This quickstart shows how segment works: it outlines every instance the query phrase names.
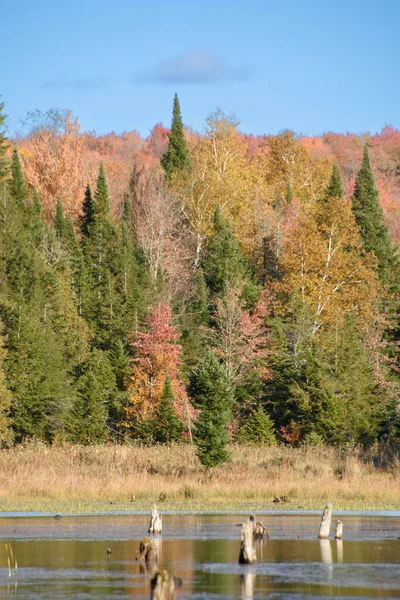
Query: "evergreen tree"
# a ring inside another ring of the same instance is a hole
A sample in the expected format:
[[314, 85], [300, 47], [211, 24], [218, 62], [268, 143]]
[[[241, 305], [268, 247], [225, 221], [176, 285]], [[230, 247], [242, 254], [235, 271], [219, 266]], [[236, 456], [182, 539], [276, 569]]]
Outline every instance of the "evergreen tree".
[[78, 394], [70, 415], [69, 424], [70, 437], [72, 441], [87, 444], [104, 442], [109, 437], [114, 437], [115, 415], [121, 413], [120, 398], [117, 388], [114, 371], [111, 365], [108, 353], [94, 348], [87, 363], [83, 368], [83, 373], [78, 382]]
[[207, 245], [205, 250], [205, 254], [202, 264], [204, 271], [205, 279], [212, 296], [222, 296], [227, 288], [235, 288], [239, 286], [243, 286], [242, 292], [243, 300], [247, 307], [254, 307], [259, 297], [259, 289], [253, 282], [252, 277], [248, 263], [240, 249], [239, 245], [231, 229], [229, 221], [223, 217], [218, 206], [214, 215], [214, 232]]
[[207, 467], [212, 467], [228, 460], [229, 456], [226, 446], [229, 440], [227, 425], [232, 415], [233, 395], [225, 370], [213, 354], [209, 353], [203, 360], [192, 374], [190, 380], [189, 393], [196, 407], [200, 409], [200, 415], [195, 423], [194, 438], [197, 449], [197, 454], [202, 464]]
[[89, 231], [94, 221], [95, 208], [90, 187], [88, 183], [85, 190], [85, 196], [84, 201], [82, 207], [82, 215], [80, 218], [80, 229], [82, 236], [89, 236]]
[[175, 93], [173, 104], [173, 113], [171, 129], [169, 136], [169, 145], [167, 151], [161, 159], [161, 163], [168, 178], [170, 178], [175, 171], [191, 170], [191, 161], [184, 134], [180, 106], [178, 97]]
[[178, 312], [180, 315], [180, 327], [182, 334], [181, 338], [184, 354], [184, 361], [187, 372], [196, 367], [199, 361], [204, 354], [206, 341], [207, 337], [206, 333], [210, 320], [210, 303], [209, 292], [205, 280], [203, 271], [200, 267], [196, 272], [194, 284], [193, 296], [184, 308], [186, 308]]
[[62, 203], [61, 203], [60, 199], [58, 199], [56, 205], [56, 213], [54, 221], [54, 225], [56, 233], [59, 238], [62, 238], [64, 234], [65, 222], [63, 211]]
[[74, 405], [72, 413], [73, 419], [73, 425], [71, 428], [71, 438], [73, 442], [87, 445], [105, 442], [106, 436], [106, 411], [104, 403], [101, 396], [102, 392], [101, 385], [93, 372], [89, 371], [81, 380], [77, 399]]
[[174, 442], [179, 440], [182, 434], [184, 428], [174, 409], [174, 395], [171, 383], [171, 379], [167, 375], [164, 385], [164, 387], [160, 402], [157, 411], [157, 415], [155, 431], [155, 441], [163, 443]]
[[26, 184], [23, 172], [19, 153], [17, 147], [14, 147], [11, 162], [11, 173], [12, 177], [9, 183], [9, 187], [11, 196], [13, 198], [19, 203], [24, 206], [26, 201], [28, 197], [28, 193]]
[[324, 199], [327, 203], [330, 198], [336, 197], [343, 198], [344, 192], [342, 182], [340, 175], [339, 168], [336, 160], [334, 163], [330, 181], [325, 191]]
[[110, 350], [123, 333], [123, 310], [121, 294], [119, 292], [121, 273], [121, 257], [119, 241], [116, 229], [110, 218], [110, 208], [107, 184], [103, 165], [101, 164], [99, 172], [93, 208], [91, 205], [88, 187], [86, 191], [84, 214], [87, 218], [81, 222], [82, 231], [88, 233], [82, 236], [82, 247], [85, 263], [85, 278], [87, 283], [82, 299], [83, 314], [90, 324], [94, 331], [94, 345], [105, 350]]
[[110, 205], [108, 187], [103, 163], [101, 163], [99, 170], [95, 195], [95, 200], [94, 204], [95, 212], [96, 217], [102, 217], [109, 218], [110, 209]]
[[342, 326], [330, 327], [317, 340], [312, 333], [312, 316], [304, 305], [294, 301], [291, 315], [283, 319], [275, 318], [272, 323], [272, 341], [275, 354], [272, 361], [272, 376], [266, 383], [266, 393], [277, 428], [285, 441], [293, 445], [298, 445], [312, 434], [317, 434], [326, 444], [341, 445], [345, 443], [369, 445], [377, 436], [377, 401], [372, 370], [354, 321], [348, 317]]
[[379, 196], [370, 162], [368, 148], [365, 144], [362, 164], [356, 180], [355, 189], [352, 201], [353, 210], [359, 227], [365, 250], [374, 253], [378, 261], [378, 274], [381, 281], [386, 284], [389, 284], [391, 279], [391, 272], [396, 262], [394, 255], [394, 250], [388, 229], [384, 221], [383, 211], [379, 200]]
[[244, 442], [254, 444], [268, 445], [269, 446], [276, 445], [277, 441], [275, 434], [275, 428], [272, 419], [262, 406], [259, 406], [251, 415], [241, 429], [240, 434], [241, 437]]

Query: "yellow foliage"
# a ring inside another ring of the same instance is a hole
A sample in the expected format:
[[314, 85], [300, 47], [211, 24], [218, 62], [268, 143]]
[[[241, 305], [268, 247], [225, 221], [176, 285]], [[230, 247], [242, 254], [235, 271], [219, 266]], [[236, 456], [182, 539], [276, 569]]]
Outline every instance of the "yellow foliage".
[[370, 318], [378, 291], [378, 285], [375, 273], [376, 260], [372, 254], [363, 253], [358, 229], [349, 202], [341, 198], [330, 198], [328, 202], [317, 202], [309, 213], [300, 217], [297, 227], [293, 227], [288, 234], [284, 245], [281, 266], [284, 273], [283, 280], [275, 287], [286, 295], [297, 293], [304, 303], [310, 306], [315, 316], [315, 332], [326, 322], [335, 322], [342, 320], [346, 313], [351, 312], [365, 320]]

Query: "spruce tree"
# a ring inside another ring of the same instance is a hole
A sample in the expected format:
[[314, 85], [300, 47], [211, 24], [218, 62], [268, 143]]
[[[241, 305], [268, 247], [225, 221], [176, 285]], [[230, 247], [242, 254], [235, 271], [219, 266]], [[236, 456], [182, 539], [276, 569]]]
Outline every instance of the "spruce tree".
[[336, 197], [343, 198], [344, 192], [342, 182], [340, 175], [339, 168], [337, 163], [335, 160], [333, 167], [331, 177], [328, 185], [325, 191], [324, 199], [327, 203], [331, 197]]
[[169, 145], [167, 151], [161, 159], [161, 163], [168, 178], [170, 178], [174, 172], [178, 171], [191, 170], [191, 161], [189, 151], [186, 142], [184, 134], [179, 100], [177, 94], [175, 94], [173, 104], [173, 113], [171, 129], [169, 136]]
[[63, 211], [62, 203], [61, 203], [60, 199], [58, 199], [56, 205], [56, 214], [54, 220], [54, 225], [56, 233], [59, 238], [62, 238], [64, 234], [65, 222]]
[[24, 207], [28, 196], [28, 192], [23, 172], [19, 153], [17, 148], [15, 146], [12, 154], [11, 165], [11, 179], [9, 183], [9, 187], [11, 196], [19, 203]]
[[227, 425], [232, 416], [233, 394], [225, 369], [213, 354], [209, 353], [203, 360], [192, 374], [190, 378], [189, 393], [196, 407], [200, 408], [200, 415], [195, 423], [194, 438], [197, 449], [197, 454], [202, 464], [207, 467], [213, 467], [228, 460], [229, 456], [226, 446], [229, 440]]
[[174, 400], [174, 395], [171, 383], [171, 379], [167, 375], [165, 382], [163, 391], [160, 403], [157, 409], [157, 415], [155, 431], [155, 441], [163, 443], [174, 442], [179, 440], [183, 431], [183, 425], [177, 416], [173, 406]]
[[93, 200], [92, 195], [91, 189], [88, 183], [85, 190], [85, 194], [84, 201], [82, 207], [82, 214], [80, 218], [80, 229], [82, 236], [88, 236], [90, 228], [94, 221], [95, 208]]
[[86, 444], [103, 442], [109, 437], [113, 437], [116, 413], [120, 418], [120, 396], [117, 389], [114, 371], [111, 365], [108, 353], [94, 348], [87, 361], [82, 368], [83, 372], [78, 382], [78, 395], [70, 413], [69, 426], [70, 437], [72, 441]]
[[240, 249], [239, 244], [232, 231], [229, 220], [224, 218], [218, 205], [214, 214], [214, 231], [205, 249], [205, 254], [202, 263], [205, 279], [212, 296], [221, 296], [227, 288], [243, 287], [243, 298], [248, 307], [253, 307], [257, 301], [259, 296], [259, 288], [253, 283], [253, 279], [248, 262]]
[[108, 188], [105, 171], [103, 163], [101, 163], [99, 170], [95, 195], [95, 200], [94, 204], [95, 212], [96, 217], [103, 217], [108, 218], [110, 211], [110, 205]]
[[356, 181], [354, 194], [352, 200], [352, 205], [356, 220], [359, 227], [365, 250], [374, 253], [378, 261], [378, 274], [381, 281], [386, 284], [389, 284], [391, 279], [391, 271], [395, 264], [394, 250], [388, 229], [384, 221], [383, 211], [379, 199], [379, 193], [377, 189], [373, 172], [371, 167], [367, 145], [365, 145], [361, 168], [358, 174]]

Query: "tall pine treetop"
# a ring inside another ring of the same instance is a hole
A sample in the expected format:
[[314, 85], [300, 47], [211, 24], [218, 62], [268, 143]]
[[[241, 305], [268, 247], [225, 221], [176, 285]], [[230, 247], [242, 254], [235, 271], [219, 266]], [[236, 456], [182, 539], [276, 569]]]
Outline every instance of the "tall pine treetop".
[[20, 157], [17, 147], [14, 147], [11, 162], [11, 175], [12, 175], [9, 186], [11, 196], [13, 197], [18, 204], [24, 205], [28, 195], [26, 184], [22, 168]]
[[82, 215], [80, 218], [80, 228], [82, 236], [89, 236], [89, 230], [94, 221], [95, 209], [94, 201], [93, 201], [91, 189], [88, 183], [85, 190], [85, 196], [84, 201], [82, 207]]
[[96, 216], [103, 217], [109, 217], [110, 208], [109, 195], [108, 188], [105, 171], [103, 163], [100, 164], [100, 165], [95, 196], [95, 212]]
[[179, 101], [177, 94], [175, 93], [173, 105], [173, 113], [171, 129], [169, 136], [169, 145], [167, 151], [161, 159], [161, 163], [165, 171], [168, 178], [170, 178], [175, 171], [191, 170], [191, 161], [189, 152], [184, 135], [182, 119]]
[[341, 198], [344, 196], [344, 192], [339, 170], [336, 160], [334, 163], [330, 181], [325, 191], [324, 199], [326, 203], [330, 198], [337, 197]]
[[374, 252], [378, 260], [378, 272], [380, 280], [384, 283], [389, 283], [390, 276], [389, 271], [393, 265], [394, 257], [394, 251], [388, 228], [385, 223], [383, 212], [379, 199], [379, 193], [376, 186], [375, 179], [371, 166], [367, 144], [365, 145], [361, 168], [358, 174], [356, 181], [354, 194], [352, 200], [352, 207], [357, 223], [359, 227], [365, 250]]

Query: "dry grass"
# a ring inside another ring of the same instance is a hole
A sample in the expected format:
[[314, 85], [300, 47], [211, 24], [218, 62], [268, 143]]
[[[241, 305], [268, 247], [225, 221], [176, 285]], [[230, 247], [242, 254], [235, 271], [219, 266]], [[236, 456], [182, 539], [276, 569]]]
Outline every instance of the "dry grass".
[[[394, 467], [389, 470], [376, 469], [372, 464], [362, 461], [356, 452], [346, 457], [330, 448], [293, 449], [284, 447], [231, 447], [231, 461], [209, 473], [201, 467], [191, 446], [155, 447], [131, 446], [56, 446], [50, 447], [38, 443], [0, 451], [0, 511], [27, 511], [89, 512], [113, 510], [147, 510], [154, 501], [163, 509], [182, 510], [228, 510], [321, 508], [328, 500], [338, 509], [400, 509], [400, 470]], [[273, 498], [286, 496], [289, 502], [273, 503]]]

